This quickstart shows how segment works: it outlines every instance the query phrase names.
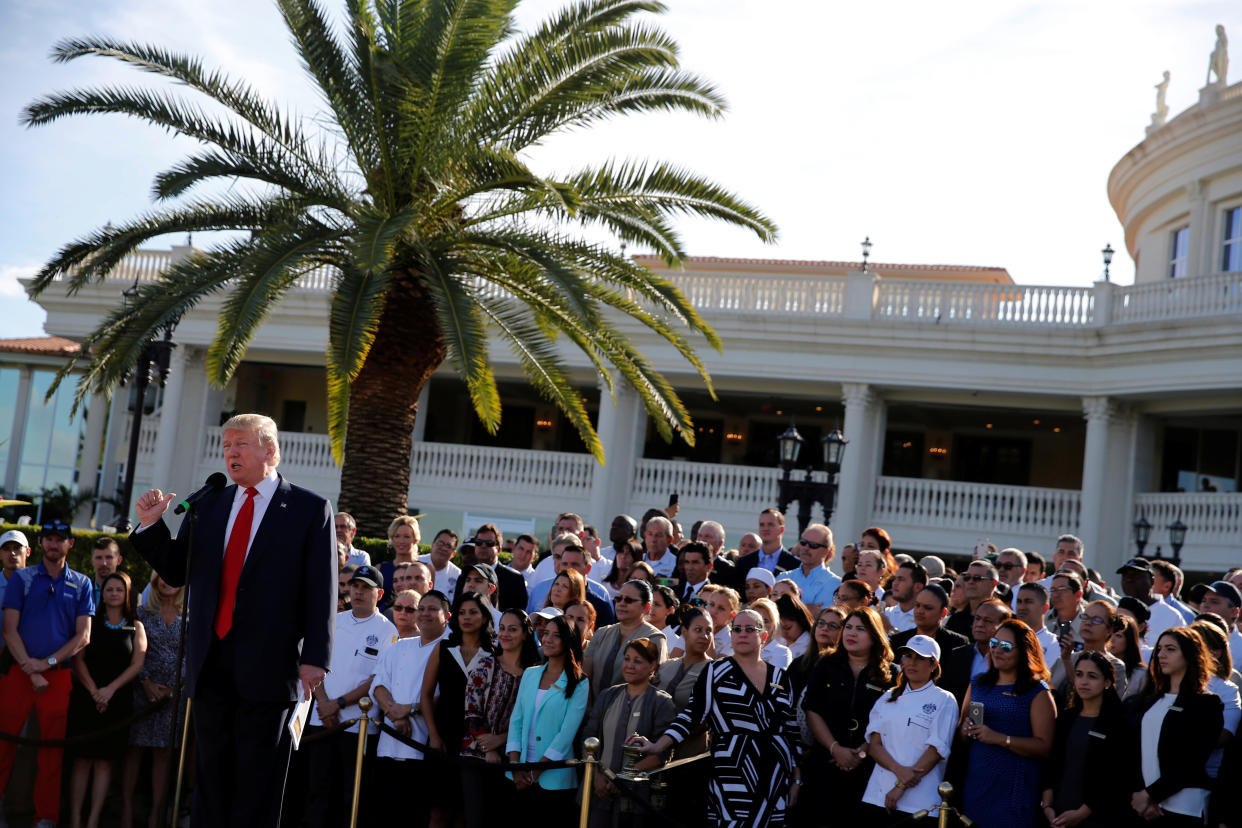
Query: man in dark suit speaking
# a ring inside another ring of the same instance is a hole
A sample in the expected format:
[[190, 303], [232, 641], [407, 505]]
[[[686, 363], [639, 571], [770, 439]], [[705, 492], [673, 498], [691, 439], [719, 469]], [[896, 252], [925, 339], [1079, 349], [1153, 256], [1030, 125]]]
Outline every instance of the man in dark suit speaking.
[[141, 524], [130, 537], [135, 548], [171, 586], [189, 585], [188, 692], [192, 698], [196, 748], [196, 775], [193, 821], [196, 828], [269, 828], [278, 824], [291, 743], [286, 725], [294, 704], [321, 683], [330, 660], [336, 609], [336, 547], [333, 512], [326, 498], [293, 485], [275, 472], [280, 459], [276, 425], [270, 418], [252, 413], [233, 417], [222, 426], [222, 448], [228, 476], [236, 484], [207, 495], [198, 503], [192, 557], [188, 559], [189, 531], [172, 538], [162, 516], [177, 496], [154, 488], [140, 495], [135, 506]]

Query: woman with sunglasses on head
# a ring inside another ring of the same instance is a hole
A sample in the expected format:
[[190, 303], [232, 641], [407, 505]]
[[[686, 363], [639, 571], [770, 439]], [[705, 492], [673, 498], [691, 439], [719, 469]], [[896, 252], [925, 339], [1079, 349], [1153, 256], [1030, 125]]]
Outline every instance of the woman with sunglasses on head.
[[769, 631], [760, 613], [745, 608], [731, 619], [732, 656], [709, 663], [700, 675], [688, 705], [659, 740], [642, 744], [645, 754], [659, 754], [690, 737], [701, 726], [706, 724], [712, 740], [712, 771], [709, 784], [707, 818], [712, 826], [786, 826], [787, 809], [798, 799], [801, 782], [796, 762], [800, 748], [791, 690], [782, 670], [762, 661], [761, 652]]
[[907, 822], [914, 811], [933, 809], [941, 800], [937, 788], [943, 780], [957, 721], [957, 705], [953, 695], [934, 684], [940, 673], [941, 650], [934, 638], [915, 634], [896, 652], [902, 669], [896, 686], [885, 693], [872, 708], [866, 734], [870, 754], [875, 763], [862, 798], [863, 804], [871, 806], [875, 824], [895, 824]]
[[[713, 621], [705, 607], [691, 606], [682, 612], [682, 640], [685, 651], [681, 657], [672, 658], [661, 665], [657, 675], [658, 687], [672, 697], [676, 711], [680, 712], [688, 706], [699, 676], [712, 660], [709, 651], [713, 642]], [[701, 824], [706, 812], [706, 793], [708, 777], [708, 764], [702, 761], [668, 771], [664, 780], [679, 794], [668, 801], [666, 813], [673, 821], [689, 826]], [[672, 759], [688, 757], [701, 753], [707, 749], [706, 729], [701, 729], [676, 747]]]
[[1132, 764], [1137, 747], [1133, 731], [1115, 688], [1113, 666], [1099, 651], [1080, 652], [1074, 659], [1074, 672], [1069, 705], [1057, 719], [1052, 751], [1043, 769], [1043, 788], [1040, 809], [1051, 828], [1102, 828], [1127, 822], [1130, 816], [1127, 789], [1134, 772]]
[[[466, 676], [464, 715], [465, 732], [461, 747], [461, 756], [493, 764], [501, 762], [508, 737], [509, 724], [521, 677], [526, 669], [538, 663], [539, 657], [532, 624], [524, 610], [511, 609], [502, 613], [496, 635], [496, 651], [481, 656]], [[512, 789], [504, 785], [496, 785], [497, 774], [464, 766], [461, 770], [464, 823], [469, 828], [478, 828], [492, 824], [506, 814]]]
[[1139, 718], [1139, 770], [1132, 785], [1131, 808], [1143, 819], [1162, 826], [1202, 826], [1212, 782], [1207, 772], [1207, 763], [1219, 740], [1224, 721], [1222, 701], [1207, 688], [1213, 662], [1199, 633], [1191, 627], [1175, 627], [1163, 632], [1157, 640], [1149, 668], [1149, 683], [1144, 692], [1134, 700], [1134, 712]]
[[[428, 733], [427, 744], [451, 757], [459, 756], [466, 736], [465, 706], [468, 677], [485, 658], [494, 654], [495, 631], [492, 607], [486, 598], [475, 592], [462, 592], [453, 605], [449, 621], [450, 635], [431, 652], [423, 678], [419, 706]], [[445, 763], [429, 763], [425, 775], [430, 795], [431, 813], [430, 824], [434, 827], [450, 825], [461, 807], [461, 785], [457, 782], [457, 766]]]
[[[605, 768], [618, 773], [624, 765], [623, 748], [635, 734], [649, 737], [663, 733], [676, 715], [677, 710], [670, 695], [652, 684], [660, 653], [657, 645], [644, 637], [629, 641], [625, 646], [621, 674], [623, 682], [599, 691], [581, 735], [585, 738], [594, 737], [600, 740], [600, 768], [594, 777], [590, 823], [595, 828], [629, 828], [646, 824], [647, 816], [628, 799], [622, 796], [616, 785], [601, 771]], [[663, 764], [659, 756], [646, 756], [635, 765], [640, 772], [652, 770]]]
[[652, 588], [646, 581], [631, 581], [624, 584], [613, 600], [617, 623], [603, 627], [596, 631], [585, 651], [583, 669], [597, 693], [619, 682], [626, 643], [639, 638], [647, 638], [658, 648], [660, 663], [666, 658], [666, 645], [664, 633], [644, 619], [650, 610], [652, 602]]
[[884, 628], [882, 617], [874, 608], [862, 607], [846, 615], [839, 646], [833, 652], [821, 658], [809, 676], [803, 706], [815, 743], [805, 758], [803, 772], [809, 786], [800, 812], [806, 815], [808, 825], [826, 825], [830, 819], [835, 824], [847, 824], [858, 815], [858, 805], [869, 778], [872, 766], [865, 738], [871, 711], [877, 700], [896, 683], [898, 673]]
[[[1035, 825], [1039, 815], [1041, 761], [1051, 752], [1055, 730], [1056, 706], [1048, 686], [1041, 645], [1032, 630], [1022, 621], [1011, 618], [1001, 621], [990, 640], [990, 668], [972, 678], [961, 708], [961, 732], [969, 741], [967, 776], [963, 798], [964, 812], [982, 828], [1022, 828]], [[972, 707], [982, 705], [982, 716], [971, 713]]]
[[[506, 752], [511, 763], [554, 762], [573, 757], [576, 736], [588, 707], [589, 681], [581, 669], [581, 644], [576, 632], [562, 615], [549, 620], [542, 637], [545, 664], [529, 668], [523, 674], [509, 725]], [[573, 791], [577, 788], [577, 775], [573, 768], [519, 770], [506, 775], [515, 782], [519, 811], [547, 825], [571, 825], [577, 822]]]
[[[653, 587], [651, 610], [647, 612], [647, 622], [659, 629], [664, 634], [669, 658], [679, 657], [684, 653], [683, 643], [674, 626], [678, 624], [678, 612], [680, 605], [672, 588], [664, 584]], [[705, 599], [696, 596], [690, 601], [697, 606], [705, 606]]]

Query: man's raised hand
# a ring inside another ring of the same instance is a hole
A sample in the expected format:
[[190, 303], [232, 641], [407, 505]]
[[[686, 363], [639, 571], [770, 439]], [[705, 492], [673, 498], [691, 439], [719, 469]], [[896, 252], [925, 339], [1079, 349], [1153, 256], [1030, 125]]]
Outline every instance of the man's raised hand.
[[135, 509], [138, 515], [140, 524], [145, 527], [158, 521], [166, 511], [172, 501], [176, 498], [176, 494], [171, 492], [164, 494], [160, 489], [150, 489], [139, 496], [135, 504]]

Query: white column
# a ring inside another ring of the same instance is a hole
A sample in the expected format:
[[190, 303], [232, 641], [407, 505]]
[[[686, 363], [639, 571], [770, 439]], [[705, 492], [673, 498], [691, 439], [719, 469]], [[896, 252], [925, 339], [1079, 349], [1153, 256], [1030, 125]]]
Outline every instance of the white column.
[[853, 319], [871, 319], [873, 314], [877, 284], [876, 276], [872, 271], [851, 271], [846, 274], [846, 284], [843, 304], [845, 317]]
[[[99, 468], [105, 436], [109, 404], [107, 398], [95, 392], [89, 397], [87, 408], [82, 452], [79, 462], [79, 473], [78, 490], [80, 494], [97, 494], [100, 487]], [[90, 525], [93, 509], [93, 501], [86, 501], [74, 517], [75, 524]]]
[[594, 468], [593, 480], [588, 521], [598, 526], [605, 526], [618, 514], [625, 512], [629, 507], [636, 465], [643, 448], [646, 426], [646, 413], [637, 392], [622, 381], [617, 381], [615, 388], [615, 405], [611, 404], [611, 399], [602, 386], [597, 429], [605, 452], [605, 464]]
[[856, 538], [859, 532], [866, 527], [870, 515], [876, 479], [880, 468], [883, 427], [882, 404], [870, 385], [859, 383], [845, 383], [842, 387], [845, 414], [843, 433], [847, 442], [839, 482], [836, 507], [831, 522], [839, 546], [848, 538]]
[[[172, 350], [170, 361], [170, 370], [164, 390], [163, 400], [159, 413], [159, 427], [156, 439], [151, 475], [151, 485], [166, 490], [181, 491], [174, 488], [175, 482], [171, 479], [174, 461], [174, 455], [178, 442], [183, 392], [185, 387], [186, 349], [180, 346]], [[138, 492], [135, 484], [135, 497]]]
[[430, 377], [424, 384], [420, 392], [417, 403], [417, 414], [412, 436], [413, 442], [420, 442], [424, 441], [428, 409]]
[[[112, 390], [109, 406], [108, 424], [100, 476], [100, 489], [97, 495], [112, 497], [117, 495], [117, 481], [120, 462], [119, 457], [127, 441], [128, 429], [128, 403], [130, 387], [117, 387]], [[95, 519], [96, 527], [112, 522], [116, 515], [116, 508], [110, 505], [100, 504], [97, 500]]]
[[[1189, 236], [1186, 269], [1187, 276], [1198, 276], [1215, 272], [1216, 265], [1213, 247], [1213, 216], [1208, 204], [1205, 183], [1202, 179], [1190, 182], [1186, 187], [1189, 204]], [[1165, 257], [1164, 269], [1167, 276], [1168, 263], [1166, 254], [1157, 253]]]
[[1111, 435], [1110, 422], [1116, 413], [1116, 405], [1110, 398], [1101, 396], [1083, 397], [1084, 417], [1087, 421], [1082, 476], [1079, 536], [1083, 541], [1089, 566], [1096, 566], [1103, 536], [1109, 452]]
[[4, 492], [11, 497], [16, 495], [26, 425], [29, 414], [32, 378], [32, 370], [27, 366], [19, 369], [18, 385], [14, 400], [14, 415], [11, 432], [8, 436], [8, 466], [4, 471]]

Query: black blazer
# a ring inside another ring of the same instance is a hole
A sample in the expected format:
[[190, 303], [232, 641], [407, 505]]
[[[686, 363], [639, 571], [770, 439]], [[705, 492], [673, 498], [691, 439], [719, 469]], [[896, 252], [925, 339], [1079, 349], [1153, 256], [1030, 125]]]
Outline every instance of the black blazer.
[[[497, 563], [493, 568], [497, 576], [498, 586], [494, 602], [494, 608], [501, 611], [515, 608], [524, 610], [528, 602], [528, 595], [525, 580], [521, 574], [507, 565]], [[465, 582], [465, 570], [458, 579], [455, 588], [455, 592], [451, 599], [454, 603], [463, 591]]]
[[[1210, 692], [1198, 693], [1184, 687], [1162, 721], [1157, 752], [1161, 774], [1151, 785], [1144, 785], [1140, 763], [1135, 763], [1130, 790], [1136, 792], [1145, 788], [1153, 802], [1159, 802], [1185, 788], [1213, 788], [1213, 781], [1206, 773], [1206, 763], [1216, 745], [1223, 726], [1223, 705], [1219, 697]], [[1133, 702], [1132, 726], [1141, 739], [1142, 717], [1160, 697], [1143, 695]]]
[[[952, 651], [962, 647], [967, 647], [972, 643], [969, 639], [943, 627], [939, 627], [936, 632], [934, 638], [941, 650], [942, 676], [944, 671], [944, 663]], [[889, 639], [890, 647], [895, 651], [907, 644], [911, 638], [918, 634], [917, 627], [893, 634]], [[944, 687], [943, 680], [938, 685]]]
[[1215, 786], [1210, 798], [1208, 826], [1226, 825], [1230, 828], [1242, 828], [1242, 799], [1237, 782], [1242, 779], [1242, 735], [1235, 735], [1225, 747]]
[[957, 648], [950, 651], [947, 655], [942, 652], [942, 658], [941, 663], [942, 675], [937, 685], [953, 694], [960, 709], [966, 693], [970, 686], [971, 670], [976, 650], [974, 642], [970, 641], [967, 646]]
[[[737, 574], [735, 579], [744, 586], [747, 573], [752, 568], [759, 565], [760, 555], [758, 551], [739, 558], [736, 567]], [[777, 574], [795, 569], [801, 566], [801, 560], [783, 548], [779, 554], [777, 564]]]
[[740, 592], [744, 589], [744, 582], [738, 583], [738, 564], [722, 555], [717, 555], [713, 561], [713, 566], [708, 578], [709, 582], [734, 589]]
[[[329, 501], [282, 478], [256, 532], [240, 576], [234, 610], [236, 693], [247, 701], [295, 701], [301, 697], [297, 670], [301, 664], [329, 667], [336, 614], [337, 562], [334, 516]], [[214, 622], [226, 539], [225, 533], [237, 486], [231, 485], [201, 500], [194, 538], [192, 571], [187, 573], [188, 534], [172, 538], [164, 519], [128, 537], [138, 552], [172, 587], [189, 583], [188, 692], [192, 698], [214, 635]]]
[[[1085, 769], [1083, 781], [1084, 801], [1097, 821], [1104, 824], [1123, 824], [1133, 819], [1134, 814], [1130, 806], [1129, 781], [1133, 778], [1139, 754], [1137, 734], [1123, 708], [1118, 703], [1114, 709], [1103, 710], [1092, 728], [1088, 740], [1084, 763]], [[1055, 789], [1060, 786], [1070, 729], [1081, 713], [1080, 709], [1075, 708], [1058, 715], [1052, 752], [1043, 764], [1043, 789]]]

